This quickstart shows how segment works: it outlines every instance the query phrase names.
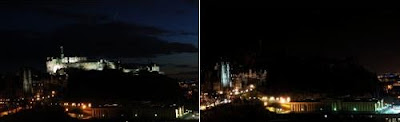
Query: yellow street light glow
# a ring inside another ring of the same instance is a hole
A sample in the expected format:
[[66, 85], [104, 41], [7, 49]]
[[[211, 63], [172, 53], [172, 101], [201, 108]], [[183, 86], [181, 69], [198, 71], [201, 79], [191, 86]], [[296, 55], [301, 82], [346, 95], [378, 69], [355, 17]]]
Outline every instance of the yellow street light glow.
[[88, 103], [88, 107], [91, 108], [91, 103]]
[[57, 92], [53, 91], [50, 93], [54, 94]]
[[86, 105], [82, 105], [82, 109], [86, 109]]
[[201, 107], [200, 105], [200, 110], [206, 110], [206, 106], [202, 105]]
[[272, 96], [272, 98], [271, 96], [269, 100], [271, 101], [275, 101], [275, 97]]
[[389, 85], [387, 86], [390, 91], [393, 87], [392, 85], [391, 85]]
[[282, 103], [286, 103], [286, 100], [282, 98], [281, 98], [279, 102]]
[[250, 86], [250, 88], [254, 89], [252, 88], [256, 87], [252, 84]]
[[65, 110], [67, 113], [69, 111], [67, 107]]

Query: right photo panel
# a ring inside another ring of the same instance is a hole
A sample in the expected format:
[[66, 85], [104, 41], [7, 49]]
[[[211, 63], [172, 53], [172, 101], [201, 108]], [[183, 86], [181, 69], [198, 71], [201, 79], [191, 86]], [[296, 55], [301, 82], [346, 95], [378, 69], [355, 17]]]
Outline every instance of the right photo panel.
[[226, 6], [202, 6], [200, 12], [201, 17], [200, 66], [200, 114], [202, 122], [239, 121], [284, 122], [296, 122], [300, 121], [313, 122], [357, 122], [361, 121], [376, 122], [400, 122], [400, 68], [399, 61], [400, 43], [398, 34], [399, 30], [400, 10], [396, 9], [368, 8], [269, 8], [265, 7], [249, 8], [238, 8]]

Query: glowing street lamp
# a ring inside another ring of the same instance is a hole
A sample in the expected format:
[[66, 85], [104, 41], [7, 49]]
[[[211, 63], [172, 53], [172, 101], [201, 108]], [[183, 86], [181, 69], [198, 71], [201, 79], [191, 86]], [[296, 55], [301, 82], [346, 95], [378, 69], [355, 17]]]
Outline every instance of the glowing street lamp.
[[281, 98], [279, 102], [282, 103], [286, 103], [286, 100], [282, 98]]
[[270, 99], [268, 100], [273, 101], [276, 99], [273, 97], [274, 96], [270, 97]]
[[250, 86], [251, 90], [252, 89], [255, 87], [252, 83]]

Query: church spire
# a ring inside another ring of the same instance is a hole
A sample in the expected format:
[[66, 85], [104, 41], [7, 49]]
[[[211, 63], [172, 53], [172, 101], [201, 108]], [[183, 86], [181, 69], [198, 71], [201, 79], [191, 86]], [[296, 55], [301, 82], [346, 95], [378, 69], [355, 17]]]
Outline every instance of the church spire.
[[65, 58], [64, 57], [64, 55], [63, 46], [60, 46], [60, 49], [61, 59]]

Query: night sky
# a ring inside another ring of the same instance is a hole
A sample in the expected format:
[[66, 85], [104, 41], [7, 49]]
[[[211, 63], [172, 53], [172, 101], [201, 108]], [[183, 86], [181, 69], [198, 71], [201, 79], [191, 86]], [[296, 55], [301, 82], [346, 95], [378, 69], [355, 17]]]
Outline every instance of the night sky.
[[24, 66], [29, 66], [44, 71], [46, 58], [52, 56], [59, 56], [59, 46], [63, 45], [65, 50], [66, 56], [86, 56], [96, 58], [118, 59], [125, 63], [146, 63], [150, 60], [161, 65], [161, 70], [169, 74], [173, 74], [188, 73], [197, 74], [198, 61], [198, 1], [194, 0], [171, 0], [167, 1], [161, 0], [123, 1], [88, 0], [81, 2], [75, 2], [60, 0], [52, 1], [40, 1], [10, 2], [4, 1], [0, 2], [0, 35], [1, 39], [0, 54], [3, 58], [0, 62], [0, 72], [12, 72]]
[[236, 53], [258, 48], [259, 40], [262, 40], [263, 48], [270, 50], [283, 50], [292, 55], [300, 57], [316, 56], [341, 59], [349, 57], [353, 57], [362, 65], [371, 71], [379, 73], [386, 72], [400, 72], [400, 10], [396, 9], [356, 8], [328, 8], [324, 9], [298, 8], [266, 8], [260, 7], [254, 8], [248, 7], [242, 8], [238, 8], [223, 6], [208, 6], [201, 4], [201, 62], [210, 62], [220, 56], [231, 56], [236, 54]]

